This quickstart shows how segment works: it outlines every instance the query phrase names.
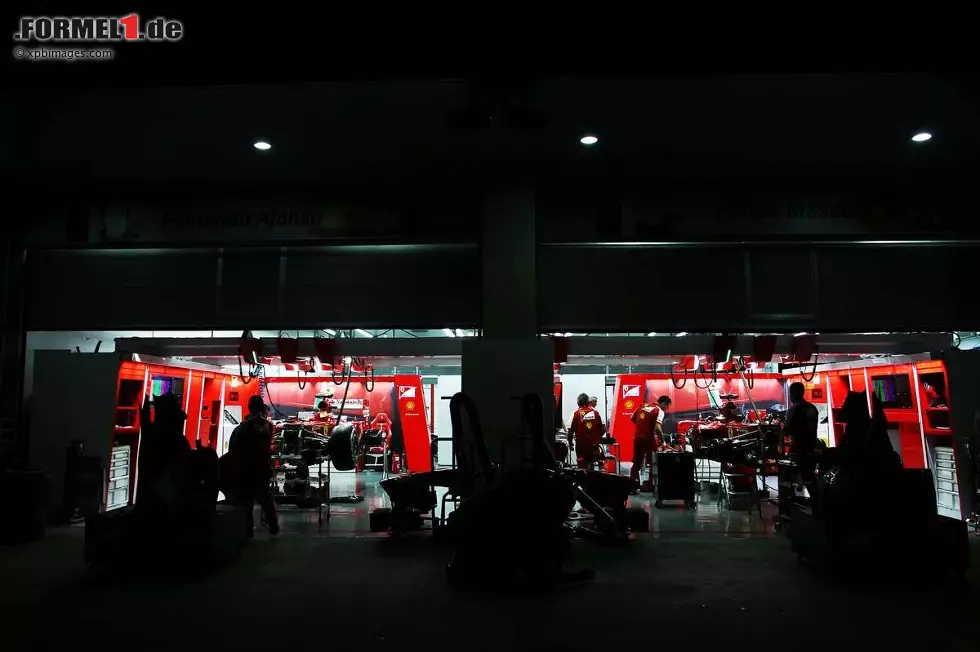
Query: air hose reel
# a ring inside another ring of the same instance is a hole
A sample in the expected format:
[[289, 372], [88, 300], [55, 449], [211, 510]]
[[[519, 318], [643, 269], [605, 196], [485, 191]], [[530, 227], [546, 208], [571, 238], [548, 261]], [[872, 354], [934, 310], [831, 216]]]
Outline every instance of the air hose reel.
[[[672, 363], [670, 367], [670, 375], [671, 381], [675, 389], [683, 389], [686, 385], [688, 373], [688, 369], [684, 365], [682, 360], [680, 363]], [[678, 365], [682, 366], [684, 374], [682, 380], [679, 385], [675, 377], [675, 369]]]
[[[801, 335], [793, 338], [792, 351], [791, 356], [794, 361], [800, 363], [800, 369], [801, 377], [804, 382], [811, 382], [816, 376], [818, 360], [816, 336], [812, 335]], [[811, 361], [811, 357], [813, 362], [812, 371], [808, 374], [806, 371], [806, 365]]]
[[[241, 336], [238, 351], [239, 373], [239, 378], [243, 384], [249, 384], [257, 375], [257, 370], [260, 365], [260, 361], [262, 357], [262, 348], [261, 341], [253, 335], [250, 330], [244, 330]], [[247, 376], [245, 375], [243, 361], [248, 365], [249, 370]]]

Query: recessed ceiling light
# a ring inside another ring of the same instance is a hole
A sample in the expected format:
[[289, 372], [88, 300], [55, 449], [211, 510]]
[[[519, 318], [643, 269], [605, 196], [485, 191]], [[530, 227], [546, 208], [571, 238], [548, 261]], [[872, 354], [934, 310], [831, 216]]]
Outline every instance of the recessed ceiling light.
[[579, 140], [583, 145], [590, 146], [595, 144], [598, 142], [598, 138], [593, 135], [585, 135]]
[[928, 132], [919, 132], [912, 136], [911, 141], [919, 143], [928, 141], [932, 138], [932, 134]]
[[253, 145], [253, 147], [259, 150], [264, 151], [271, 149], [271, 144], [265, 141], [256, 141]]

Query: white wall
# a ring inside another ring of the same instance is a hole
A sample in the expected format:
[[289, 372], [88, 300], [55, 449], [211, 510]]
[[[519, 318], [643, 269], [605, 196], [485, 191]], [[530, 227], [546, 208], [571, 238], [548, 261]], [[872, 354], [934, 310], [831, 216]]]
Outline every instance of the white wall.
[[577, 406], [576, 400], [579, 393], [584, 393], [598, 398], [597, 408], [602, 416], [603, 422], [608, 428], [606, 421], [608, 413], [606, 385], [606, 376], [602, 374], [567, 374], [560, 376], [563, 386], [561, 412], [561, 416], [567, 426], [570, 422], [571, 417]]
[[59, 506], [62, 500], [65, 468], [66, 448], [73, 439], [84, 440], [86, 455], [97, 456], [108, 462], [115, 415], [118, 362], [112, 356], [90, 355], [70, 355], [66, 353], [46, 352], [37, 356], [38, 371], [34, 404], [30, 423], [29, 454], [31, 466], [42, 468], [49, 474], [50, 490], [48, 501], [51, 508]]
[[[435, 403], [432, 407], [435, 411], [435, 434], [439, 437], [452, 437], [452, 429], [448, 398], [461, 391], [461, 375], [439, 375], [437, 379], [435, 390]], [[449, 440], [438, 444], [438, 464], [449, 466], [452, 462], [452, 444]]]
[[[115, 342], [117, 338], [152, 338], [156, 337], [171, 338], [238, 337], [241, 331], [29, 331], [26, 338], [24, 381], [24, 400], [33, 392], [34, 376], [34, 364], [35, 352], [39, 350], [50, 350], [75, 351], [77, 346], [84, 353], [92, 353], [97, 343], [101, 340], [100, 353], [115, 353]], [[258, 337], [275, 337], [276, 331], [253, 331]]]
[[115, 352], [115, 342], [114, 335], [110, 333], [71, 331], [33, 331], [27, 333], [26, 342], [23, 396], [25, 400], [33, 393], [34, 377], [34, 365], [36, 350], [50, 350], [73, 351], [78, 347], [82, 352], [89, 353], [93, 352], [98, 341], [103, 341], [99, 352], [106, 353]]

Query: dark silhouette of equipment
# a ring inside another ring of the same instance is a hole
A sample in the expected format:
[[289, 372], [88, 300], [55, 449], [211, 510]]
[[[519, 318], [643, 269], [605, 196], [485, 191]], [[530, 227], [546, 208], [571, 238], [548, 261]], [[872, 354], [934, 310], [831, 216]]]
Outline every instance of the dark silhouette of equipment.
[[928, 549], [933, 563], [920, 566], [934, 576], [961, 577], [968, 567], [969, 547], [965, 522], [938, 515], [932, 472], [927, 469], [904, 469], [887, 439], [887, 419], [880, 401], [872, 397], [873, 414], [868, 414], [866, 393], [850, 392], [844, 403], [841, 416], [846, 428], [839, 449], [827, 449], [818, 463], [819, 474], [810, 487], [811, 499], [808, 504], [800, 500], [793, 505], [790, 531], [793, 548], [801, 561], [809, 560], [849, 576], [878, 575], [895, 579], [896, 568], [908, 574], [910, 566], [905, 561]]
[[140, 481], [137, 505], [87, 517], [85, 529], [85, 559], [90, 566], [111, 569], [137, 575], [160, 574], [166, 576], [205, 572], [236, 557], [243, 550], [246, 540], [246, 510], [232, 505], [216, 503], [220, 466], [213, 451], [205, 447], [192, 451], [183, 434], [183, 423], [186, 417], [174, 396], [164, 395], [145, 402], [141, 417], [142, 443], [139, 463]]
[[[466, 486], [463, 500], [449, 518], [448, 532], [453, 554], [446, 567], [448, 579], [457, 584], [494, 585], [508, 587], [549, 586], [562, 582], [588, 578], [589, 574], [567, 574], [563, 566], [568, 550], [567, 532], [564, 527], [565, 518], [576, 502], [576, 489], [556, 472], [557, 465], [551, 448], [542, 436], [531, 437], [533, 466], [500, 473], [491, 463], [475, 406], [468, 397], [460, 393], [454, 396], [450, 405], [454, 429], [453, 435], [461, 452], [460, 473], [467, 471], [472, 475]], [[522, 402], [522, 428], [541, 422], [542, 409], [535, 411], [529, 399]]]

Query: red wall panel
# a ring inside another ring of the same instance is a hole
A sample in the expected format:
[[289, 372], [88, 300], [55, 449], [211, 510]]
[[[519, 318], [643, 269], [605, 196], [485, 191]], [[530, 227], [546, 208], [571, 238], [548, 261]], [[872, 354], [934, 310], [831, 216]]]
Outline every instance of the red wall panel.
[[204, 372], [191, 372], [191, 382], [185, 392], [187, 399], [187, 406], [186, 411], [187, 415], [185, 435], [192, 447], [195, 447], [200, 431], [201, 400], [203, 391], [204, 379]]
[[335, 405], [346, 396], [347, 402], [344, 406], [344, 414], [360, 416], [366, 405], [372, 417], [382, 412], [401, 426], [409, 471], [417, 472], [431, 470], [431, 456], [428, 423], [426, 417], [425, 397], [422, 388], [421, 377], [417, 375], [400, 375], [376, 378], [369, 392], [363, 377], [354, 378], [348, 387], [346, 383], [337, 386], [329, 377], [310, 377], [301, 384], [295, 377], [267, 379], [268, 395], [267, 399], [282, 416], [295, 416], [298, 411], [312, 411], [317, 403], [317, 396], [329, 396]]
[[[734, 402], [745, 410], [751, 409], [751, 401], [762, 411], [775, 404], [783, 404], [785, 400], [784, 382], [781, 376], [757, 374], [750, 381], [753, 387], [747, 388], [741, 377], [726, 378], [722, 373], [713, 381], [711, 376], [696, 376], [677, 377], [672, 381], [669, 374], [631, 374], [617, 376], [611, 416], [610, 430], [621, 446], [622, 460], [632, 459], [634, 426], [630, 419], [633, 412], [645, 402], [656, 402], [661, 395], [668, 395], [673, 402], [666, 418], [675, 420], [694, 419], [699, 413], [711, 410], [712, 401], [708, 394], [736, 394]], [[674, 380], [682, 386], [675, 388]]]

